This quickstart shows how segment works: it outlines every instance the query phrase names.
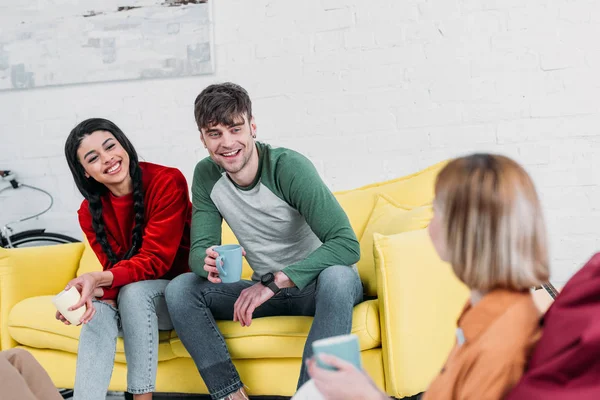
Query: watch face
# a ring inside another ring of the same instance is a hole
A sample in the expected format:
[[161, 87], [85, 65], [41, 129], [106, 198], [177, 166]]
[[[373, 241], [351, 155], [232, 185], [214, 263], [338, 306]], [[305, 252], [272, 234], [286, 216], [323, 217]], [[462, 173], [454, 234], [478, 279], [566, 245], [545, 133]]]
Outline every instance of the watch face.
[[274, 279], [274, 275], [271, 273], [267, 273], [261, 277], [261, 283], [267, 285], [273, 281]]

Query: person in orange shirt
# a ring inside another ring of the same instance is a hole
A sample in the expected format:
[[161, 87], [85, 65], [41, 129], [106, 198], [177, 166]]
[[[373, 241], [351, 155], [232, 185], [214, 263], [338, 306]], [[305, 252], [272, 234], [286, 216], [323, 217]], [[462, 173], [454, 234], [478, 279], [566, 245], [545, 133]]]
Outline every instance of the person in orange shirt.
[[[429, 234], [436, 250], [441, 259], [450, 263], [456, 276], [471, 289], [471, 297], [459, 318], [456, 333], [456, 343], [439, 375], [433, 381], [423, 396], [423, 400], [465, 399], [501, 399], [514, 387], [522, 375], [531, 351], [540, 335], [540, 313], [530, 294], [530, 288], [547, 281], [549, 274], [546, 235], [540, 203], [532, 181], [523, 168], [514, 161], [504, 156], [485, 154], [474, 154], [451, 161], [438, 175], [435, 187], [434, 216], [429, 226]], [[323, 356], [322, 361], [335, 367], [338, 371], [329, 371], [318, 367], [313, 360], [309, 361], [309, 372], [317, 388], [326, 399], [388, 399], [386, 395], [377, 388], [368, 377], [350, 364], [331, 356]]]

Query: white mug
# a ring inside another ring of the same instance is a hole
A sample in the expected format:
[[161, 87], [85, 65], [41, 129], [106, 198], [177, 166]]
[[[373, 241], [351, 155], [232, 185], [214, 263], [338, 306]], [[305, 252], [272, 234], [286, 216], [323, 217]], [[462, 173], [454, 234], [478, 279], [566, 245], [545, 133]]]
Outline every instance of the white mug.
[[57, 294], [52, 300], [53, 304], [57, 309], [70, 323], [74, 325], [78, 325], [82, 322], [79, 321], [87, 309], [85, 304], [77, 309], [70, 311], [67, 309], [77, 303], [80, 299], [80, 294], [76, 287], [72, 286], [69, 290], [64, 290]]

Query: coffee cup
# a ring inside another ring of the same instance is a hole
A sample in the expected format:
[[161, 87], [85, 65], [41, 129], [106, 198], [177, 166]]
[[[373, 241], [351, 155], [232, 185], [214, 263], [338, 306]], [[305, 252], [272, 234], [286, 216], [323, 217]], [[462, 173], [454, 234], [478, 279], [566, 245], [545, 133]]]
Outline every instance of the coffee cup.
[[81, 323], [80, 321], [87, 308], [86, 308], [85, 304], [82, 306], [74, 310], [69, 310], [69, 308], [77, 303], [80, 299], [80, 294], [76, 287], [72, 286], [68, 290], [64, 290], [57, 294], [52, 300], [52, 302], [57, 309], [70, 323], [74, 325], [78, 325]]
[[235, 244], [229, 244], [216, 247], [213, 250], [219, 254], [216, 260], [216, 265], [220, 278], [223, 283], [232, 283], [237, 282], [241, 279], [242, 269], [242, 246]]
[[331, 355], [341, 359], [354, 365], [357, 369], [361, 370], [362, 368], [360, 350], [358, 338], [355, 334], [348, 334], [346, 335], [341, 335], [314, 341], [312, 345], [313, 352], [315, 356], [316, 362], [319, 367], [330, 370], [335, 370], [335, 368], [325, 363], [320, 359], [319, 355], [324, 354]]

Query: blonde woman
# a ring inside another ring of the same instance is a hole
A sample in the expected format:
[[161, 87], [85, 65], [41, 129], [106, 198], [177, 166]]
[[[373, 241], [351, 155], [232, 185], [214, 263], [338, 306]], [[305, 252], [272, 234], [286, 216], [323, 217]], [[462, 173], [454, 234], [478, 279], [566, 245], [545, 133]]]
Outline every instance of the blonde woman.
[[[539, 321], [540, 315], [528, 289], [548, 280], [548, 262], [545, 230], [540, 204], [532, 180], [521, 166], [507, 157], [487, 154], [475, 154], [453, 160], [438, 175], [435, 187], [434, 217], [429, 226], [430, 237], [440, 258], [450, 263], [456, 276], [471, 289], [471, 296], [458, 321], [456, 343], [440, 373], [423, 396], [423, 400], [466, 399], [501, 399], [520, 379], [531, 351], [540, 334]], [[368, 377], [347, 363], [332, 357], [324, 357], [323, 361], [339, 368], [334, 373], [317, 367], [313, 360], [309, 362], [309, 372], [316, 386], [326, 399], [380, 399], [388, 397], [373, 385]]]

